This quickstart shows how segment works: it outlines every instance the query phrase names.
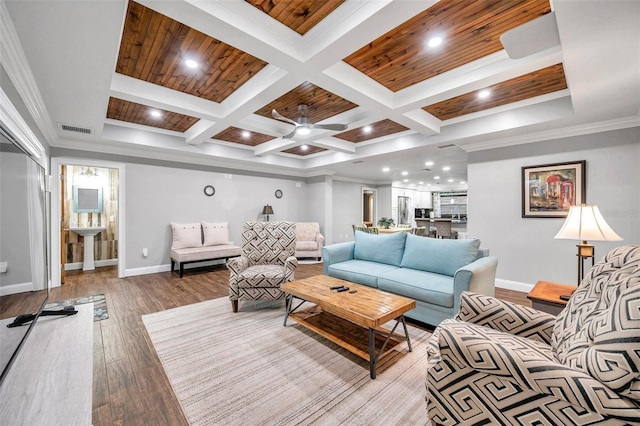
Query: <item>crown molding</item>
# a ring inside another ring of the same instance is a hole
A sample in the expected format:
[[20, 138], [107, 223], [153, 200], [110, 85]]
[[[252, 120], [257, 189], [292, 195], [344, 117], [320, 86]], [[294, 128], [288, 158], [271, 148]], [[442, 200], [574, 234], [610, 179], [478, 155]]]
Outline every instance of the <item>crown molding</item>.
[[463, 145], [459, 147], [467, 152], [472, 152], [538, 142], [609, 131], [622, 129], [640, 126], [640, 115], [632, 116], [592, 123], [587, 123], [561, 128], [548, 130], [517, 136]]
[[42, 97], [18, 37], [4, 0], [0, 0], [0, 61], [33, 119], [47, 141], [48, 145], [54, 145], [58, 140], [54, 125], [49, 115]]

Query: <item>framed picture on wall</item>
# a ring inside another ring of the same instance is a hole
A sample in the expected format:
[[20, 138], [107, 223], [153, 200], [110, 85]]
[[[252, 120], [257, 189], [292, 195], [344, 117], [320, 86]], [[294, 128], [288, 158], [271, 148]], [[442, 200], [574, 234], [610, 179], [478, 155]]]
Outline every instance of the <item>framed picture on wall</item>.
[[522, 218], [538, 217], [547, 218], [566, 218], [570, 206], [579, 205], [586, 202], [586, 184], [585, 180], [586, 172], [586, 160], [572, 162], [531, 166], [522, 167]]

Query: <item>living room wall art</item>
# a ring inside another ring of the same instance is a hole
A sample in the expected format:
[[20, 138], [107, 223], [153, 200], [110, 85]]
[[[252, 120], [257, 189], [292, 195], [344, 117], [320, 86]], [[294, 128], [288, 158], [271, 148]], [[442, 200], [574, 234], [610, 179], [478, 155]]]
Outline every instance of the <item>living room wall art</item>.
[[565, 218], [571, 205], [579, 205], [586, 202], [586, 160], [572, 162], [529, 166], [522, 167], [522, 218], [536, 217], [549, 218]]

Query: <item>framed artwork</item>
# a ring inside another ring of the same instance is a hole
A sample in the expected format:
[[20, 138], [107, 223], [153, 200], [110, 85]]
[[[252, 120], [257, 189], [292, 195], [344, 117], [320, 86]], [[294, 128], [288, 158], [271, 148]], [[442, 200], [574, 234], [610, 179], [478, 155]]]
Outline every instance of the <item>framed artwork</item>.
[[522, 218], [538, 217], [547, 218], [566, 218], [570, 206], [579, 205], [586, 202], [586, 186], [585, 178], [586, 160], [573, 162], [530, 166], [522, 167]]

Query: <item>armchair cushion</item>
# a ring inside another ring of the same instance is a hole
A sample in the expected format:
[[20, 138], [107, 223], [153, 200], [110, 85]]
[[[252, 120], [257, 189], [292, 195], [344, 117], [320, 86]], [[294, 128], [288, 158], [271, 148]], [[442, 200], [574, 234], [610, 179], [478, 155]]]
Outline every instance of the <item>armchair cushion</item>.
[[172, 244], [171, 249], [177, 249], [193, 247], [202, 247], [202, 232], [200, 223], [194, 223], [180, 224], [171, 222], [172, 234]]

